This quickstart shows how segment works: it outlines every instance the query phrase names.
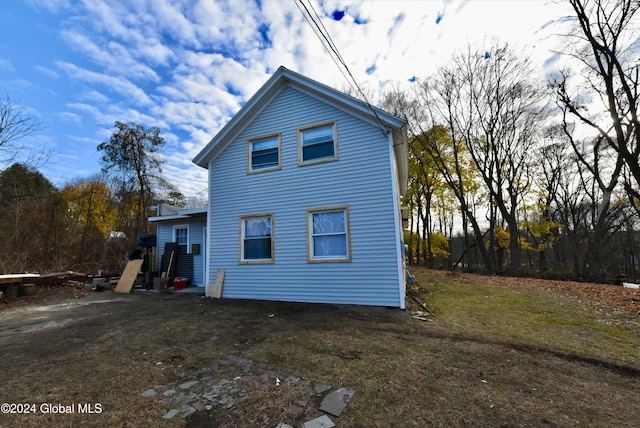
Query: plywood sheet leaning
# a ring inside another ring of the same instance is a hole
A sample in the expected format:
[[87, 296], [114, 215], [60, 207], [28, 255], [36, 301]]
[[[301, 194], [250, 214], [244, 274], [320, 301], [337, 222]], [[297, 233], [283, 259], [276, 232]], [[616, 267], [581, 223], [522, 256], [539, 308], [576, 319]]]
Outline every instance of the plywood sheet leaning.
[[129, 261], [126, 266], [124, 271], [121, 276], [115, 289], [115, 292], [122, 293], [126, 294], [130, 292], [134, 284], [144, 259], [135, 259]]
[[216, 277], [216, 283], [213, 285], [209, 284], [206, 288], [206, 297], [210, 297], [219, 298], [221, 297], [223, 283], [224, 281], [225, 271], [222, 269], [218, 269]]

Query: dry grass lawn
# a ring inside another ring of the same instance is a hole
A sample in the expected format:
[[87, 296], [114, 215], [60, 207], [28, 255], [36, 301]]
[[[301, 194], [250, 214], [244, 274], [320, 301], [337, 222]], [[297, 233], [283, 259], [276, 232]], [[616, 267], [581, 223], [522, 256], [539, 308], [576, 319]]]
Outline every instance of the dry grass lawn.
[[[295, 426], [322, 414], [312, 387], [320, 382], [357, 391], [340, 418], [331, 417], [338, 427], [569, 426], [636, 427], [640, 380], [640, 291], [608, 286], [493, 277], [419, 270], [414, 292], [435, 315], [426, 322], [410, 318], [410, 312], [384, 308], [210, 299], [189, 295], [90, 293], [75, 297], [66, 290], [48, 290], [33, 301], [12, 303], [0, 310], [0, 346], [3, 362], [0, 372], [0, 403], [100, 403], [103, 410], [100, 414], [0, 414], [0, 426], [22, 427], [41, 426], [184, 426], [275, 427], [279, 421]], [[142, 396], [151, 387], [161, 392], [193, 378], [228, 383], [243, 395], [229, 408], [214, 404], [211, 410], [198, 411], [187, 418], [162, 419], [170, 407], [159, 398]], [[299, 381], [275, 384], [272, 378], [289, 376]], [[293, 403], [303, 411], [290, 412]]]

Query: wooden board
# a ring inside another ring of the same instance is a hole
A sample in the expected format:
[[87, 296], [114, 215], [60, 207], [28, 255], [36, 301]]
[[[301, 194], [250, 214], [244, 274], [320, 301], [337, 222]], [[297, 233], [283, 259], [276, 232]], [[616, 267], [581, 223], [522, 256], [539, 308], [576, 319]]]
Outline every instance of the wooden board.
[[115, 289], [115, 292], [122, 293], [126, 294], [130, 292], [134, 284], [144, 259], [135, 259], [129, 261], [126, 266], [124, 271], [121, 276]]
[[30, 280], [41, 277], [37, 274], [7, 274], [5, 275], [0, 275], [0, 284], [19, 284], [26, 280], [30, 281]]
[[206, 297], [210, 297], [219, 298], [221, 297], [223, 282], [224, 282], [225, 270], [221, 269], [217, 271], [216, 279], [216, 283], [213, 285], [207, 285], [206, 293]]
[[175, 242], [165, 243], [164, 253], [163, 253], [161, 269], [161, 277], [166, 278], [174, 279], [177, 260], [176, 254], [177, 255], [178, 246]]

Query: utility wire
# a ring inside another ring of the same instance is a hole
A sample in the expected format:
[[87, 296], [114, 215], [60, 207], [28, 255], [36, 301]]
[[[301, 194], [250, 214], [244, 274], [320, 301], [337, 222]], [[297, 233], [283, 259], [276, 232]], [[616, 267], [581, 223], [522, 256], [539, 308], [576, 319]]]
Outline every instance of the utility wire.
[[[357, 82], [332, 39], [314, 7], [309, 0], [308, 0], [309, 8], [304, 4], [302, 0], [293, 0], [318, 38], [332, 59], [351, 88], [362, 97], [371, 115], [378, 124], [381, 131], [386, 138], [387, 135], [385, 131], [387, 129], [374, 108], [369, 101]], [[309, 10], [310, 7], [313, 11], [315, 18]], [[343, 67], [347, 74], [346, 75], [342, 68]]]
[[[345, 79], [350, 87], [355, 91], [358, 91], [351, 82], [348, 77], [345, 73], [340, 65], [339, 60], [335, 57], [340, 57], [339, 53], [334, 49], [328, 41], [326, 37], [321, 33], [317, 26], [312, 23], [313, 19], [307, 7], [299, 0], [298, 1], [294, 0], [296, 5], [322, 44], [325, 49], [329, 53], [331, 58], [334, 62]], [[334, 55], [330, 55], [333, 50]], [[328, 42], [329, 46], [326, 45]]]

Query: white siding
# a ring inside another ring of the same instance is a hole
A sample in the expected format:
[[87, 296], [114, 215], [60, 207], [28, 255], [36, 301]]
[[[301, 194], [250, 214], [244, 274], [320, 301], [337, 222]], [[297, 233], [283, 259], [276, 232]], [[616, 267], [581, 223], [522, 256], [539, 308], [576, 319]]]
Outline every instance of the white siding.
[[[395, 204], [389, 160], [389, 140], [380, 129], [288, 86], [276, 97], [210, 166], [209, 198], [211, 206], [210, 233], [210, 278], [215, 278], [216, 269], [226, 270], [222, 297], [294, 301], [401, 306], [397, 248], [394, 218]], [[307, 263], [306, 209], [330, 206], [349, 206], [352, 256], [351, 263]], [[275, 241], [275, 263], [266, 265], [242, 265], [238, 263], [238, 227], [240, 215], [274, 212], [273, 234]], [[300, 127], [333, 120], [337, 122], [339, 161], [298, 167], [296, 130]], [[282, 134], [282, 169], [258, 174], [246, 174], [246, 139], [276, 132]]]

